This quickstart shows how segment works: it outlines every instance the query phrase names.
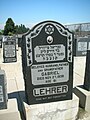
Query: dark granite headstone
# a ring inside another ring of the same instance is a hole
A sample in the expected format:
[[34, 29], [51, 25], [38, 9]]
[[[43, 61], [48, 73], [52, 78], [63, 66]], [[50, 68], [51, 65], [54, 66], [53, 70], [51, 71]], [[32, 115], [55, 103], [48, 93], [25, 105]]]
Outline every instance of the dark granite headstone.
[[22, 35], [18, 35], [18, 47], [21, 47], [22, 39]]
[[3, 42], [3, 58], [5, 63], [14, 62], [18, 61], [17, 60], [16, 47], [16, 41], [14, 40], [8, 39], [8, 40]]
[[4, 70], [0, 70], [0, 109], [6, 109], [7, 107], [7, 84], [6, 80], [5, 71]]
[[90, 50], [87, 50], [86, 65], [85, 72], [84, 84], [84, 88], [88, 90], [89, 92], [90, 90]]
[[0, 37], [0, 48], [2, 48], [2, 37]]
[[73, 34], [67, 29], [62, 25], [54, 21], [46, 21], [38, 24], [31, 29], [30, 32], [23, 36], [22, 49], [22, 61], [23, 71], [25, 83], [25, 87], [26, 97], [29, 105], [30, 104], [45, 103], [50, 102], [66, 100], [72, 99], [73, 78]]

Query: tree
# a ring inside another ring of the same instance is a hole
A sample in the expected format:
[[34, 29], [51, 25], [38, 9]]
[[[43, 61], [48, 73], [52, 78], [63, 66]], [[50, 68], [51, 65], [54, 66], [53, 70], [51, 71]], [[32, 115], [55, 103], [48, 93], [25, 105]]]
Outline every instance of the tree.
[[12, 19], [13, 18], [8, 18], [7, 22], [6, 20], [6, 25], [4, 27], [4, 33], [2, 34], [7, 35], [20, 34], [22, 34], [28, 31], [29, 29], [30, 28], [26, 28], [25, 25], [20, 24], [22, 25], [16, 25], [15, 27], [15, 24]]
[[6, 20], [6, 24], [4, 28], [4, 35], [8, 35], [10, 33], [14, 34], [15, 30], [15, 25], [12, 19], [11, 18], [8, 18], [7, 22]]
[[18, 34], [22, 34], [28, 31], [29, 29], [30, 28], [26, 28], [25, 25], [21, 25], [23, 24], [19, 25], [16, 25], [15, 28], [15, 33]]
[[18, 25], [16, 25], [14, 31], [15, 29], [15, 34], [18, 34]]

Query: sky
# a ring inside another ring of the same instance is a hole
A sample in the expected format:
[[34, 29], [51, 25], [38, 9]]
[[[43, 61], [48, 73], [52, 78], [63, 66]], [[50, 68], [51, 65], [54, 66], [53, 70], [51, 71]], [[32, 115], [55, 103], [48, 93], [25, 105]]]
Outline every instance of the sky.
[[67, 24], [71, 24], [84, 23], [90, 22], [90, 0], [0, 0], [0, 29], [3, 29], [6, 22], [8, 18], [12, 18], [12, 19], [16, 25], [24, 24], [25, 26], [30, 28], [36, 24], [42, 22], [42, 21], [51, 20], [58, 22], [65, 25]]

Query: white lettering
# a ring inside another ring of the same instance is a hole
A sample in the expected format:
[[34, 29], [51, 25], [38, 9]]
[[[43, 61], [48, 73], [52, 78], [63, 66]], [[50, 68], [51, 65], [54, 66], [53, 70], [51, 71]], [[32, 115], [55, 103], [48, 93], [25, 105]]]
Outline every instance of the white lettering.
[[39, 88], [35, 88], [33, 91], [33, 95], [36, 97], [40, 96], [53, 95], [58, 94], [67, 93], [68, 91], [68, 86], [66, 85], [60, 85], [62, 86], [57, 86], [47, 87]]
[[47, 84], [56, 83], [67, 82], [69, 79], [69, 63], [65, 62], [61, 62], [63, 63], [51, 63], [53, 64], [50, 63], [46, 64], [32, 65], [31, 74], [32, 72], [32, 84], [34, 85], [38, 85]]
[[34, 49], [35, 56], [34, 56], [36, 61], [39, 62], [52, 61], [63, 60], [65, 57], [65, 46], [62, 44], [58, 44], [60, 45], [50, 45], [40, 46], [36, 46]]

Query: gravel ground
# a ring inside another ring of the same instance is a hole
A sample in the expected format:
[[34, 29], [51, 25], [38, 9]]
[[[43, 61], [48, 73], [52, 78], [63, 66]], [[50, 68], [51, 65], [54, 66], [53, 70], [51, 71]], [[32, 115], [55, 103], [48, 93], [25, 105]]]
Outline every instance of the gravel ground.
[[76, 120], [90, 120], [90, 113], [86, 112], [84, 109], [80, 108], [79, 109], [78, 119]]

